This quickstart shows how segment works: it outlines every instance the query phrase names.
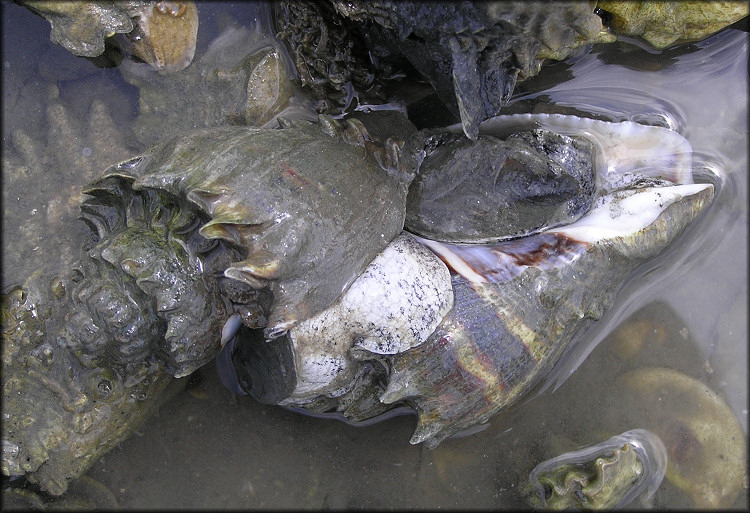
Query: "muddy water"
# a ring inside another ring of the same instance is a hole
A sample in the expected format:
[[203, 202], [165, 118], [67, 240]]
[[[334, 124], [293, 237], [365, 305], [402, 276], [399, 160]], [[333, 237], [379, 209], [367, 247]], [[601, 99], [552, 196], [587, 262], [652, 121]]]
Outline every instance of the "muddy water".
[[[433, 508], [510, 508], [525, 504], [518, 490], [535, 464], [558, 454], [639, 426], [659, 432], [677, 463], [651, 501], [654, 507], [704, 507], [716, 504], [747, 508], [747, 489], [737, 489], [719, 501], [712, 492], [734, 482], [746, 483], [744, 463], [737, 467], [721, 451], [736, 455], [745, 450], [745, 438], [730, 439], [734, 422], [747, 431], [747, 35], [739, 30], [727, 30], [705, 41], [657, 53], [631, 42], [596, 47], [568, 62], [551, 65], [518, 88], [511, 109], [589, 112], [614, 120], [633, 119], [664, 124], [681, 131], [693, 145], [696, 180], [714, 182], [718, 192], [711, 208], [664, 256], [635, 272], [606, 316], [580, 336], [580, 343], [561, 365], [541, 395], [492, 420], [488, 429], [467, 437], [448, 440], [432, 451], [407, 443], [415, 423], [413, 416], [398, 417], [368, 428], [355, 428], [334, 421], [310, 418], [230, 395], [222, 386], [212, 364], [201, 370], [181, 393], [133, 436], [97, 462], [88, 475], [109, 488], [122, 508]], [[74, 119], [86, 120], [94, 97], [104, 102], [121, 134], [121, 150], [135, 153], [139, 146], [128, 131], [137, 111], [137, 91], [122, 80], [116, 69], [96, 69], [48, 42], [48, 24], [19, 6], [3, 4], [3, 144], [9, 144], [14, 130], [21, 128], [44, 143], [35, 146], [49, 152], [76, 147], [86, 157], [105, 159], [106, 155], [91, 154], [92, 129], [67, 134], [75, 139], [64, 145], [58, 132], [52, 133], [48, 105], [55, 100], [67, 105]], [[61, 232], [60, 189], [87, 182], [85, 173], [67, 170], [11, 181], [4, 162], [3, 288], [18, 283], [39, 265], [58, 265], [82, 231], [73, 224]], [[712, 389], [730, 409], [699, 407], [694, 395], [670, 393], [669, 371], [655, 371], [666, 393], [657, 396], [623, 386], [623, 377], [640, 368], [672, 368]], [[244, 7], [202, 6], [198, 53], [216, 33], [211, 31], [223, 12], [236, 16]], [[702, 425], [712, 426], [708, 441], [689, 430], [706, 415]], [[52, 235], [39, 236], [42, 215], [55, 222]], [[708, 493], [690, 492], [692, 479], [710, 483]]]

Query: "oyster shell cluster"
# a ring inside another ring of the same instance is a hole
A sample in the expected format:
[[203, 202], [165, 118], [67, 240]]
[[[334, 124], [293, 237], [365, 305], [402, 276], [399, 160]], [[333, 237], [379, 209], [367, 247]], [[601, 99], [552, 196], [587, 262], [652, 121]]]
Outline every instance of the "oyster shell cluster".
[[281, 2], [275, 5], [280, 38], [288, 45], [302, 85], [316, 98], [318, 112], [332, 114], [350, 110], [352, 101], [357, 98], [360, 103], [382, 103], [378, 99], [393, 77], [411, 73], [429, 82], [444, 105], [460, 119], [465, 133], [471, 139], [477, 138], [480, 123], [501, 113], [517, 83], [538, 73], [546, 60], [562, 60], [578, 54], [586, 45], [615, 42], [619, 34], [640, 36], [658, 49], [678, 41], [693, 41], [703, 38], [748, 15], [748, 6], [741, 2], [698, 3], [668, 2], [641, 5], [630, 2], [441, 2], [428, 8], [420, 1], [360, 0], [321, 2], [306, 0]]
[[205, 50], [198, 53], [192, 63], [180, 72], [166, 75], [154, 73], [151, 66], [131, 61], [124, 61], [119, 68], [126, 81], [138, 88], [138, 115], [133, 127], [138, 140], [147, 146], [163, 141], [167, 136], [177, 135], [194, 128], [233, 125], [240, 125], [278, 127], [277, 116], [298, 117], [305, 109], [295, 104], [299, 99], [289, 78], [292, 71], [283, 46], [270, 35], [270, 15], [266, 9], [260, 9], [259, 18], [253, 28], [231, 24], [224, 28]]

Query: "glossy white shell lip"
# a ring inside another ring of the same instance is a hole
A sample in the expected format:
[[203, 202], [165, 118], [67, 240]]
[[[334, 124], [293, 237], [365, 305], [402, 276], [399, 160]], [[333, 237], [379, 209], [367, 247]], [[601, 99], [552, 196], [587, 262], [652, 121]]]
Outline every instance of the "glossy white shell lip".
[[[599, 148], [596, 163], [599, 197], [589, 212], [571, 224], [544, 231], [538, 234], [492, 244], [449, 244], [416, 237], [419, 241], [437, 254], [457, 273], [473, 283], [498, 282], [510, 280], [532, 265], [543, 269], [566, 264], [574, 260], [585, 251], [585, 247], [603, 240], [632, 235], [650, 225], [668, 206], [684, 197], [694, 195], [713, 185], [707, 184], [694, 184], [692, 176], [692, 146], [679, 132], [667, 128], [645, 125], [630, 121], [610, 122], [569, 115], [540, 113], [503, 115], [488, 119], [480, 125], [480, 133], [504, 138], [521, 130], [543, 128], [557, 133], [587, 137]], [[532, 254], [555, 239], [567, 242], [560, 245], [560, 251], [545, 259], [537, 259], [531, 265], [523, 253]], [[661, 180], [653, 186], [627, 187], [637, 181], [646, 178]], [[462, 125], [453, 125], [446, 130], [462, 132]]]
[[593, 244], [601, 240], [628, 236], [646, 228], [670, 205], [685, 197], [691, 196], [713, 186], [709, 184], [684, 184], [664, 187], [649, 187], [641, 189], [628, 189], [616, 191], [602, 197], [594, 208], [587, 214], [575, 222], [568, 225], [551, 230], [553, 232], [562, 233], [577, 240]]
[[[692, 146], [681, 134], [668, 128], [646, 125], [631, 121], [612, 122], [555, 113], [527, 114], [500, 115], [486, 120], [480, 124], [480, 133], [504, 138], [515, 132], [537, 128], [541, 128], [565, 135], [587, 137], [599, 147], [599, 155], [596, 162], [598, 174], [606, 181], [601, 185], [605, 190], [613, 188], [624, 180], [630, 181], [635, 175], [664, 178], [676, 184], [692, 184]], [[463, 130], [461, 125], [452, 125], [445, 130], [459, 133]]]

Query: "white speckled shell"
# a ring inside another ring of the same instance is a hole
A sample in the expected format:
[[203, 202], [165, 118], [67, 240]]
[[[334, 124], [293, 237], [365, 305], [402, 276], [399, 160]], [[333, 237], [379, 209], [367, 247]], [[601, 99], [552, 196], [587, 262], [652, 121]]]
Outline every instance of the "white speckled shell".
[[295, 326], [290, 332], [292, 341], [297, 375], [297, 387], [290, 399], [289, 403], [330, 393], [351, 383], [357, 368], [354, 361], [358, 356], [371, 358], [373, 354], [389, 355], [398, 353], [421, 344], [434, 330], [453, 305], [453, 295], [450, 274], [444, 263], [407, 233], [402, 233], [373, 261], [340, 299], [329, 308]]

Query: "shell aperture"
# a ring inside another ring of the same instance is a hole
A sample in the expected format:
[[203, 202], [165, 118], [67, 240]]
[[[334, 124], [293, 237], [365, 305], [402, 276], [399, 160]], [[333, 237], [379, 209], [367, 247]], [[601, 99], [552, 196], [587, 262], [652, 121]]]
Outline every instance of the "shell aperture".
[[[659, 177], [675, 183], [692, 184], [692, 148], [688, 140], [676, 131], [663, 127], [646, 125], [631, 121], [611, 122], [570, 115], [540, 113], [536, 114], [516, 114], [491, 118], [482, 123], [481, 131], [499, 137], [503, 137], [522, 129], [527, 130], [531, 127], [536, 127], [567, 135], [588, 137], [600, 148], [596, 163], [598, 173], [607, 184], [604, 188], [612, 188], [624, 180], [631, 180], [635, 177]], [[458, 126], [452, 126], [450, 130], [459, 130]]]
[[454, 243], [488, 243], [518, 238], [575, 222], [592, 208], [594, 200], [610, 191], [647, 178], [664, 179], [677, 184], [692, 184], [692, 148], [686, 139], [673, 130], [626, 121], [617, 123], [559, 114], [515, 114], [492, 118], [484, 122], [479, 139], [472, 141], [461, 136], [461, 124], [448, 127], [445, 132], [428, 137], [425, 157], [410, 188], [407, 203], [406, 229], [428, 239]]
[[[249, 369], [264, 369], [291, 365], [293, 372], [288, 372], [286, 382], [264, 383], [264, 388], [291, 388], [292, 392], [280, 404], [306, 403], [323, 395], [337, 396], [347, 392], [362, 371], [360, 360], [376, 355], [394, 354], [419, 345], [427, 339], [453, 305], [453, 293], [448, 269], [434, 254], [407, 233], [402, 233], [369, 265], [341, 298], [328, 309], [299, 323], [283, 337], [268, 341], [258, 338], [242, 340], [245, 345], [273, 345], [288, 348], [292, 364], [281, 362], [279, 354], [258, 349], [248, 353], [244, 360]], [[237, 351], [227, 346], [221, 353]]]
[[586, 138], [565, 136], [546, 130], [534, 130], [514, 133], [505, 139], [483, 134], [474, 142], [460, 134], [442, 133], [428, 138], [426, 155], [409, 190], [407, 205], [406, 229], [429, 239], [461, 243], [486, 243], [517, 238], [574, 221], [589, 210], [596, 194], [595, 145]]

